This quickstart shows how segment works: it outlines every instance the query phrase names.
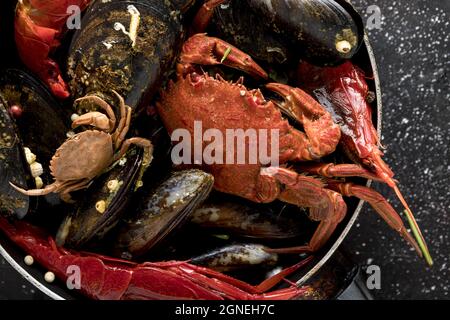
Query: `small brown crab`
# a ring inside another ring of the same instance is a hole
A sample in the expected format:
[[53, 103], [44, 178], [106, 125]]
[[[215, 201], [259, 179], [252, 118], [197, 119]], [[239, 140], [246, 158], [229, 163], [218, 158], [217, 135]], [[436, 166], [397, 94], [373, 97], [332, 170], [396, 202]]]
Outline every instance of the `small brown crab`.
[[124, 100], [117, 92], [113, 91], [120, 103], [121, 118], [116, 129], [116, 118], [113, 110], [110, 105], [98, 96], [90, 95], [77, 100], [75, 102], [90, 101], [106, 112], [106, 114], [95, 111], [84, 114], [73, 121], [72, 128], [74, 129], [83, 125], [93, 126], [95, 130], [87, 130], [77, 134], [65, 141], [55, 153], [50, 163], [50, 171], [56, 181], [42, 189], [25, 190], [10, 183], [17, 191], [30, 196], [40, 196], [58, 192], [63, 201], [72, 202], [70, 193], [87, 187], [94, 178], [102, 173], [112, 164], [123, 157], [132, 144], [143, 147], [150, 156], [153, 151], [153, 144], [148, 140], [143, 138], [135, 137], [125, 140], [130, 126], [132, 109], [126, 105]]

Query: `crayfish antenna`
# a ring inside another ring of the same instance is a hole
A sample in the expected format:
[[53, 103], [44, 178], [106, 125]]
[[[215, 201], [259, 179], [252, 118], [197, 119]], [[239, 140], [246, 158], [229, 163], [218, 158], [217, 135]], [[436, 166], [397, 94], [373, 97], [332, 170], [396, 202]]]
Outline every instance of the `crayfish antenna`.
[[384, 182], [393, 189], [396, 195], [403, 206], [406, 209], [405, 212], [412, 229], [417, 242], [424, 257], [429, 265], [429, 266], [433, 266], [433, 261], [429, 251], [428, 247], [420, 229], [416, 220], [411, 210], [398, 187], [396, 180], [393, 179], [393, 172], [381, 157], [381, 154], [377, 153], [372, 158], [371, 164], [374, 168], [376, 173], [381, 179]]
[[398, 198], [406, 210], [405, 212], [418, 244], [428, 265], [431, 266], [433, 265], [433, 261], [430, 253], [428, 247], [416, 220], [412, 212], [397, 185], [393, 188]]

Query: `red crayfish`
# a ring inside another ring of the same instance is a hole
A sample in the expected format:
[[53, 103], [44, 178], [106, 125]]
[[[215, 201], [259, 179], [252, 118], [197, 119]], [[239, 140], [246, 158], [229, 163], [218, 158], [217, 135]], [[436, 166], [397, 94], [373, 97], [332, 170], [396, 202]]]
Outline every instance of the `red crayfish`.
[[59, 280], [67, 281], [68, 277], [67, 269], [71, 266], [77, 266], [80, 272], [81, 292], [92, 299], [116, 300], [157, 299], [203, 299], [214, 300], [231, 299], [235, 300], [262, 299], [291, 299], [307, 295], [312, 289], [308, 287], [297, 287], [293, 285], [287, 288], [265, 293], [277, 284], [285, 277], [308, 263], [310, 259], [306, 259], [298, 264], [284, 270], [257, 286], [252, 286], [246, 283], [209, 269], [193, 265], [188, 262], [174, 261], [140, 264], [128, 261], [87, 253], [76, 253], [57, 247], [53, 239], [42, 230], [25, 222], [16, 221], [13, 225], [5, 219], [0, 217], [0, 229], [16, 244], [35, 258], [41, 265], [54, 273]]
[[[422, 251], [431, 266], [432, 261], [425, 241], [411, 211], [398, 186], [392, 171], [382, 158], [383, 154], [379, 147], [379, 138], [372, 121], [372, 111], [368, 102], [370, 98], [368, 85], [363, 71], [348, 61], [336, 67], [316, 67], [305, 62], [300, 64], [298, 73], [300, 84], [313, 93], [321, 104], [325, 106], [333, 116], [335, 122], [340, 125], [342, 134], [341, 143], [343, 149], [347, 156], [357, 164], [353, 165], [346, 164], [342, 165], [314, 165], [304, 168], [307, 172], [328, 177], [337, 177], [360, 176], [385, 183], [394, 190], [401, 203], [405, 207], [408, 217], [418, 234], [418, 240]], [[387, 221], [393, 228], [398, 230], [399, 224], [389, 219]]]

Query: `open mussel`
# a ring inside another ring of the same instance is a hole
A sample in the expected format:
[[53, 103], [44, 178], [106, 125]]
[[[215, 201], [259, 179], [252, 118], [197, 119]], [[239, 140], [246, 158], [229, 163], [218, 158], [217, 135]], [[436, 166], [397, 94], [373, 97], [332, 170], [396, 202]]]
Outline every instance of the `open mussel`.
[[214, 183], [213, 176], [197, 169], [184, 171], [174, 172], [161, 184], [149, 192], [146, 197], [139, 200], [140, 204], [134, 214], [124, 221], [123, 225], [120, 229], [118, 237], [116, 241], [116, 253], [123, 258], [129, 258], [139, 256], [145, 253], [155, 246], [171, 232], [190, 218], [190, 214], [207, 198], [211, 191]]
[[70, 81], [69, 85], [73, 95], [78, 98], [90, 93], [108, 95], [113, 88], [125, 98], [127, 104], [134, 109], [144, 107], [159, 89], [163, 81], [172, 70], [180, 49], [185, 34], [182, 19], [183, 13], [191, 7], [194, 1], [190, 0], [165, 1], [155, 0], [134, 1], [128, 0], [116, 0], [106, 1], [98, 0], [93, 2], [87, 11], [82, 21], [82, 28], [76, 32], [70, 46], [67, 64]]
[[217, 7], [211, 23], [211, 31], [256, 58], [271, 63], [283, 63], [302, 58], [314, 64], [327, 65], [335, 64], [345, 59], [351, 58], [358, 50], [362, 42], [364, 34], [362, 20], [350, 4], [344, 0], [338, 1], [326, 0], [230, 0]]
[[[30, 211], [30, 201], [28, 196], [19, 195], [17, 191], [13, 191], [9, 183], [28, 188], [39, 188], [46, 184], [51, 183], [52, 177], [49, 168], [50, 161], [55, 151], [66, 138], [69, 128], [68, 117], [59, 104], [51, 95], [42, 83], [27, 73], [16, 69], [9, 69], [2, 72], [0, 76], [1, 115], [0, 130], [0, 138], [1, 160], [0, 170], [2, 171], [0, 185], [1, 191], [1, 211], [15, 212], [17, 217], [22, 218]], [[33, 202], [33, 208], [38, 204]]]

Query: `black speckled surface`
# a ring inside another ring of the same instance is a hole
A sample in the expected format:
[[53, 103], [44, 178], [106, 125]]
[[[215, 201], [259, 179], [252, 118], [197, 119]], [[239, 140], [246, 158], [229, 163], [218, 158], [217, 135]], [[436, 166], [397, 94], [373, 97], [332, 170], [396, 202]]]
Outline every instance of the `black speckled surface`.
[[[428, 268], [402, 240], [379, 219], [374, 211], [366, 205], [355, 227], [351, 232], [343, 247], [355, 261], [362, 265], [375, 264], [381, 267], [381, 289], [370, 292], [378, 299], [449, 299], [450, 279], [450, 247], [449, 243], [450, 217], [449, 183], [450, 179], [449, 149], [450, 145], [450, 100], [448, 74], [449, 58], [449, 26], [450, 2], [439, 0], [404, 0], [400, 1], [382, 0], [354, 0], [353, 3], [363, 15], [369, 5], [380, 6], [382, 17], [381, 30], [373, 29], [368, 32], [377, 58], [383, 91], [384, 114], [383, 143], [387, 148], [385, 159], [396, 173], [402, 191], [414, 212], [428, 242], [435, 263], [432, 269]], [[0, 259], [0, 299], [36, 299], [44, 297], [17, 275], [4, 260]], [[380, 184], [375, 184], [375, 188], [384, 194], [399, 208], [399, 204], [390, 189]]]

